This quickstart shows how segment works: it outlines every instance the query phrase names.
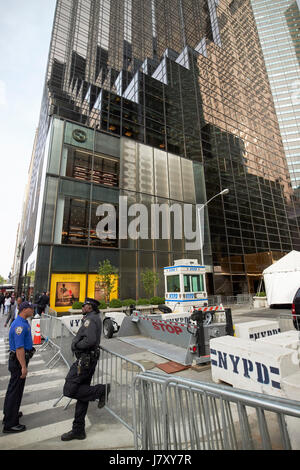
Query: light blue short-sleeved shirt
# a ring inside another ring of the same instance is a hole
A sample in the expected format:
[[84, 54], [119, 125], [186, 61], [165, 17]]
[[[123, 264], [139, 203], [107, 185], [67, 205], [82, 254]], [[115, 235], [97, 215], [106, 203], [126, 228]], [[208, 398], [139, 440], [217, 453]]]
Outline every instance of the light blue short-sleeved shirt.
[[13, 322], [10, 328], [9, 335], [9, 343], [11, 352], [23, 347], [27, 351], [31, 350], [33, 346], [32, 338], [31, 329], [30, 325], [27, 320], [23, 319], [20, 315]]

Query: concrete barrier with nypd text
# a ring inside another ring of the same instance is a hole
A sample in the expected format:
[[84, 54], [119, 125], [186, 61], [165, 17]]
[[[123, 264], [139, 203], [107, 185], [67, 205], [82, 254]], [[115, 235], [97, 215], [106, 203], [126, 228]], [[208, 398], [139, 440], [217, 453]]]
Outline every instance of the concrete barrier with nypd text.
[[299, 332], [295, 330], [290, 330], [292, 331], [287, 331], [274, 336], [270, 336], [265, 338], [261, 338], [256, 341], [263, 344], [268, 344], [272, 346], [280, 347], [288, 349], [294, 351], [295, 353], [293, 357], [296, 362], [300, 366], [300, 343]]
[[265, 337], [257, 339], [257, 341], [264, 344], [268, 344], [281, 347], [286, 348], [293, 350], [297, 350], [300, 354], [300, 341], [299, 332], [296, 330], [291, 330], [289, 331], [284, 332], [277, 334], [279, 335]]
[[73, 315], [61, 317], [61, 320], [69, 330], [76, 334], [81, 326], [82, 322], [83, 316], [82, 314], [78, 315]]
[[[299, 408], [300, 406], [300, 372], [299, 368], [300, 364], [300, 345], [299, 332], [295, 330], [291, 330], [278, 334], [279, 335], [258, 339], [256, 343], [267, 344], [271, 346], [281, 347], [288, 350], [294, 351], [293, 358], [298, 365], [298, 372], [281, 379], [281, 388], [283, 396], [288, 399], [299, 401]], [[299, 419], [291, 417], [287, 417], [285, 418], [292, 447], [293, 450], [300, 450], [300, 434]]]
[[[282, 389], [285, 397], [291, 400], [299, 401], [299, 408], [300, 406], [300, 370], [294, 374], [287, 377], [282, 380]], [[295, 450], [300, 450], [300, 432], [299, 419], [290, 416], [286, 416], [285, 419], [291, 443], [292, 449]]]
[[224, 382], [238, 388], [256, 392], [279, 396], [284, 396], [281, 387], [281, 383], [282, 379], [299, 371], [299, 365], [295, 356], [297, 351], [255, 341], [228, 336], [212, 339], [210, 342], [211, 364], [212, 378], [217, 383]]
[[275, 321], [261, 320], [256, 321], [252, 321], [243, 323], [235, 324], [235, 336], [239, 338], [254, 340], [254, 341], [260, 338], [263, 338], [280, 334], [280, 329], [279, 322]]

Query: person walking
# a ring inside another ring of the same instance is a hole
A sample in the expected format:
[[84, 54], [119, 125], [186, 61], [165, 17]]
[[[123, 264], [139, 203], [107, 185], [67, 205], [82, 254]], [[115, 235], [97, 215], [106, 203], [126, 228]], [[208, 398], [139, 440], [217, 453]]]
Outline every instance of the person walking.
[[20, 297], [18, 297], [17, 301], [11, 309], [9, 314], [8, 315], [5, 323], [4, 326], [5, 327], [9, 326], [10, 327], [13, 321], [18, 317], [19, 309], [20, 306], [22, 302], [22, 298]]
[[0, 296], [0, 314], [2, 309], [2, 313], [4, 316], [4, 312], [5, 308], [4, 305], [5, 297], [3, 293], [1, 291]]
[[38, 304], [37, 308], [37, 312], [41, 317], [42, 313], [45, 313], [46, 308], [49, 303], [49, 296], [47, 292], [45, 290], [42, 295], [39, 299], [37, 303]]
[[19, 307], [19, 314], [16, 320], [13, 321], [9, 333], [9, 344], [10, 348], [8, 369], [11, 375], [5, 398], [3, 410], [4, 417], [3, 421], [4, 425], [3, 429], [3, 433], [18, 433], [26, 430], [26, 426], [19, 423], [19, 418], [23, 415], [19, 411], [23, 395], [26, 378], [28, 371], [28, 364], [35, 351], [32, 341], [31, 328], [29, 324], [28, 319], [33, 316], [34, 310], [34, 306], [28, 302], [22, 302]]
[[8, 314], [10, 312], [11, 308], [11, 298], [9, 294], [7, 294], [5, 298], [4, 304], [5, 308], [5, 314]]
[[82, 321], [82, 325], [72, 343], [72, 349], [77, 359], [71, 367], [69, 372], [66, 377], [63, 391], [64, 395], [77, 400], [75, 411], [75, 415], [71, 431], [60, 436], [62, 441], [69, 441], [75, 439], [81, 440], [86, 438], [85, 427], [85, 417], [87, 413], [89, 402], [99, 400], [98, 405], [99, 409], [103, 407], [110, 391], [110, 384], [105, 385], [99, 384], [94, 386], [90, 386], [100, 354], [100, 342], [102, 327], [102, 323], [99, 313], [99, 303], [96, 299], [86, 298], [82, 311], [84, 317]]

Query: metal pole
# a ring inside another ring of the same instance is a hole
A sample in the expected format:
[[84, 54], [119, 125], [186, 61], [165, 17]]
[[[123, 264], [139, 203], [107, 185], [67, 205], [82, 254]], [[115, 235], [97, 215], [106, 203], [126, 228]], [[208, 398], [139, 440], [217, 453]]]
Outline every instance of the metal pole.
[[201, 265], [204, 266], [204, 262], [203, 247], [202, 233], [201, 220], [201, 209], [205, 206], [203, 205], [202, 207], [198, 207], [198, 222], [199, 228], [200, 242], [201, 260]]
[[[215, 195], [211, 198], [204, 204], [200, 207], [196, 208], [198, 209], [198, 221], [200, 238], [201, 258], [201, 265], [204, 266], [204, 256], [203, 252], [204, 244], [203, 245], [204, 240], [202, 239], [201, 220], [200, 215], [200, 211], [209, 204], [212, 200], [221, 195], [225, 195], [229, 193], [229, 189], [225, 189]], [[205, 218], [205, 213], [204, 216]]]

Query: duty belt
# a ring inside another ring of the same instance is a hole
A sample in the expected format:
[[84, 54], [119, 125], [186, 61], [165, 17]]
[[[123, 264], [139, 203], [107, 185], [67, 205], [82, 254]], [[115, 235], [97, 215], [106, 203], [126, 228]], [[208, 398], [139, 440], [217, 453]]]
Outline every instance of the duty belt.
[[[28, 361], [32, 358], [36, 350], [34, 348], [31, 350], [25, 350], [25, 360]], [[10, 351], [9, 354], [9, 359], [13, 360], [17, 360], [17, 356], [15, 351]]]
[[97, 350], [85, 351], [81, 351], [75, 350], [75, 355], [77, 359], [79, 359], [83, 357], [88, 357], [93, 360], [93, 359], [97, 359], [98, 361], [100, 354], [100, 348], [95, 349]]

